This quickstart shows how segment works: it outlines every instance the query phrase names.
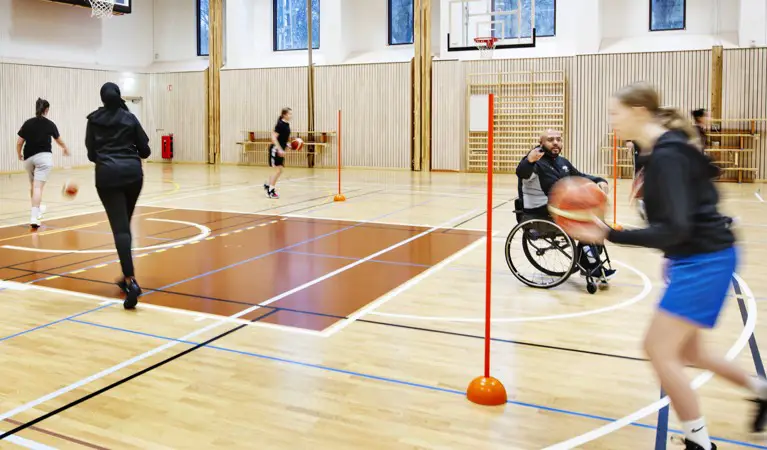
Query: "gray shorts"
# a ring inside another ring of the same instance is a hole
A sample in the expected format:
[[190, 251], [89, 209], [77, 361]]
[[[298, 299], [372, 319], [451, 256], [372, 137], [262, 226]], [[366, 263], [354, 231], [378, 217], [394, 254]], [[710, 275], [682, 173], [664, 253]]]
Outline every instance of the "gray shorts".
[[25, 168], [29, 175], [30, 182], [35, 181], [46, 182], [53, 167], [53, 157], [51, 152], [42, 152], [31, 156], [24, 161]]

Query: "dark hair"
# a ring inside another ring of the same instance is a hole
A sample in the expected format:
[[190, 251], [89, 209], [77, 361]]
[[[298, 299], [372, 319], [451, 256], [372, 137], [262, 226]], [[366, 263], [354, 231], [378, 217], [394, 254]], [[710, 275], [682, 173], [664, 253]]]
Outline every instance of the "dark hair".
[[281, 118], [285, 117], [288, 113], [292, 111], [292, 109], [288, 107], [286, 107], [281, 110], [281, 114], [280, 116]]
[[614, 94], [615, 98], [619, 100], [623, 105], [631, 107], [640, 107], [644, 108], [654, 116], [661, 125], [670, 130], [676, 130], [683, 131], [687, 136], [690, 144], [701, 150], [703, 146], [700, 137], [696, 130], [692, 125], [677, 109], [670, 107], [664, 107], [660, 106], [660, 98], [658, 93], [652, 85], [643, 82], [639, 82], [624, 87]]
[[696, 123], [704, 117], [706, 113], [706, 109], [700, 108], [702, 109], [697, 109], [692, 111], [691, 114], [694, 119]]
[[38, 98], [36, 102], [36, 117], [42, 117], [43, 114], [50, 108], [50, 104], [48, 101], [41, 98]]

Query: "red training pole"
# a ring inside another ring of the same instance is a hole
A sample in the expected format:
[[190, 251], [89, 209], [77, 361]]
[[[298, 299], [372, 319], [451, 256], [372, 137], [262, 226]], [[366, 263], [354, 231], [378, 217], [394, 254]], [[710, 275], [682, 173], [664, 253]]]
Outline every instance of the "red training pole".
[[617, 227], [617, 175], [618, 163], [617, 165], [618, 156], [617, 133], [613, 129], [613, 157], [614, 161], [613, 166], [613, 179], [614, 183], [613, 188], [613, 227]]
[[494, 135], [494, 94], [489, 94], [488, 131], [487, 176], [488, 193], [487, 194], [487, 220], [486, 253], [486, 290], [485, 294], [486, 298], [485, 327], [485, 360], [484, 377], [490, 378], [490, 341], [491, 319], [491, 286], [492, 264], [492, 231], [493, 199], [493, 173], [494, 163], [493, 159]]
[[484, 351], [484, 376], [473, 378], [467, 390], [467, 398], [474, 403], [487, 406], [498, 406], [507, 403], [508, 396], [504, 386], [499, 380], [490, 376], [490, 341], [491, 319], [491, 285], [492, 263], [492, 227], [493, 205], [493, 179], [494, 159], [493, 155], [494, 141], [494, 94], [489, 94], [487, 172], [487, 219], [486, 242], [486, 253], [485, 328]]
[[341, 115], [341, 111], [339, 108], [337, 115], [337, 129], [338, 137], [337, 135], [338, 145], [337, 163], [338, 179], [338, 191], [334, 198], [334, 201], [345, 201], [345, 197], [342, 193], [341, 184], [341, 177], [342, 143]]

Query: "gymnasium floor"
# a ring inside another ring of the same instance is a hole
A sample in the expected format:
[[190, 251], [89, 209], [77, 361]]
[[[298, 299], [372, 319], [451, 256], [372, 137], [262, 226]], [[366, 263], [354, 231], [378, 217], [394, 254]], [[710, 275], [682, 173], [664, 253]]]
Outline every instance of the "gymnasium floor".
[[[515, 176], [497, 176], [494, 237], [492, 373], [507, 385], [509, 404], [493, 409], [468, 403], [463, 394], [470, 380], [483, 371], [485, 175], [360, 170], [344, 172], [347, 203], [333, 203], [334, 171], [290, 169], [279, 187], [281, 200], [266, 199], [260, 184], [268, 172], [265, 168], [146, 165], [146, 184], [134, 222], [137, 272], [146, 294], [136, 312], [123, 311], [113, 281], [120, 274], [107, 225], [87, 170], [55, 171], [47, 189], [45, 227], [35, 234], [27, 231], [28, 193], [25, 174], [0, 178], [0, 277], [5, 280], [0, 291], [0, 412], [1, 448], [121, 449], [220, 448], [428, 448], [517, 449], [581, 447], [597, 449], [654, 448], [666, 423], [653, 406], [661, 394], [641, 350], [642, 336], [661, 288], [659, 255], [645, 250], [609, 247], [619, 271], [610, 289], [590, 296], [578, 276], [552, 291], [525, 288], [507, 271], [502, 244], [514, 221]], [[719, 327], [707, 337], [714, 349], [729, 353], [750, 370], [757, 370], [747, 338], [756, 329], [754, 348], [764, 346], [763, 297], [767, 283], [763, 279], [765, 207], [757, 184], [721, 184], [726, 212], [739, 217], [743, 259], [737, 284]], [[746, 433], [750, 406], [741, 393], [715, 378], [700, 388], [710, 429], [722, 448], [767, 448], [764, 438]], [[629, 227], [640, 222], [626, 203], [628, 183], [618, 186], [618, 220]], [[78, 180], [83, 188], [76, 201], [65, 202], [58, 193], [66, 177]], [[669, 429], [679, 429], [672, 412]], [[745, 327], [740, 306], [748, 310]]]

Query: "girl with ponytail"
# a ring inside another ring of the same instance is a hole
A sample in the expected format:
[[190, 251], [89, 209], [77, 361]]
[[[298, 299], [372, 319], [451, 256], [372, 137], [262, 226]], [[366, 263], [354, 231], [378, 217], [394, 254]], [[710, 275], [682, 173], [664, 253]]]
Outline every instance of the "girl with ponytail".
[[598, 227], [585, 227], [572, 233], [573, 237], [583, 242], [601, 243], [604, 239], [616, 243], [662, 250], [669, 262], [667, 286], [645, 337], [644, 347], [663, 388], [668, 394], [683, 427], [687, 450], [709, 450], [717, 447], [712, 443], [694, 391], [684, 371], [686, 363], [708, 370], [737, 385], [751, 391], [756, 398], [757, 412], [752, 425], [754, 432], [763, 431], [767, 414], [767, 380], [756, 376], [752, 377], [733, 363], [711, 353], [704, 345], [702, 331], [714, 327], [723, 307], [737, 263], [735, 237], [730, 228], [731, 220], [718, 211], [719, 196], [712, 180], [717, 173], [709, 158], [703, 153], [701, 139], [692, 124], [673, 108], [661, 107], [658, 94], [652, 86], [639, 82], [619, 90], [611, 99], [610, 114], [613, 128], [623, 137], [639, 143], [644, 171], [643, 198], [648, 226], [642, 229], [619, 231], [602, 224]]
[[16, 149], [19, 160], [24, 162], [25, 168], [29, 175], [30, 186], [31, 206], [30, 226], [36, 230], [40, 225], [45, 208], [41, 203], [44, 186], [53, 167], [53, 163], [51, 139], [54, 139], [62, 150], [65, 156], [69, 156], [69, 151], [66, 145], [61, 139], [59, 132], [55, 124], [46, 117], [49, 111], [50, 102], [38, 97], [35, 108], [35, 117], [26, 121], [19, 131]]

